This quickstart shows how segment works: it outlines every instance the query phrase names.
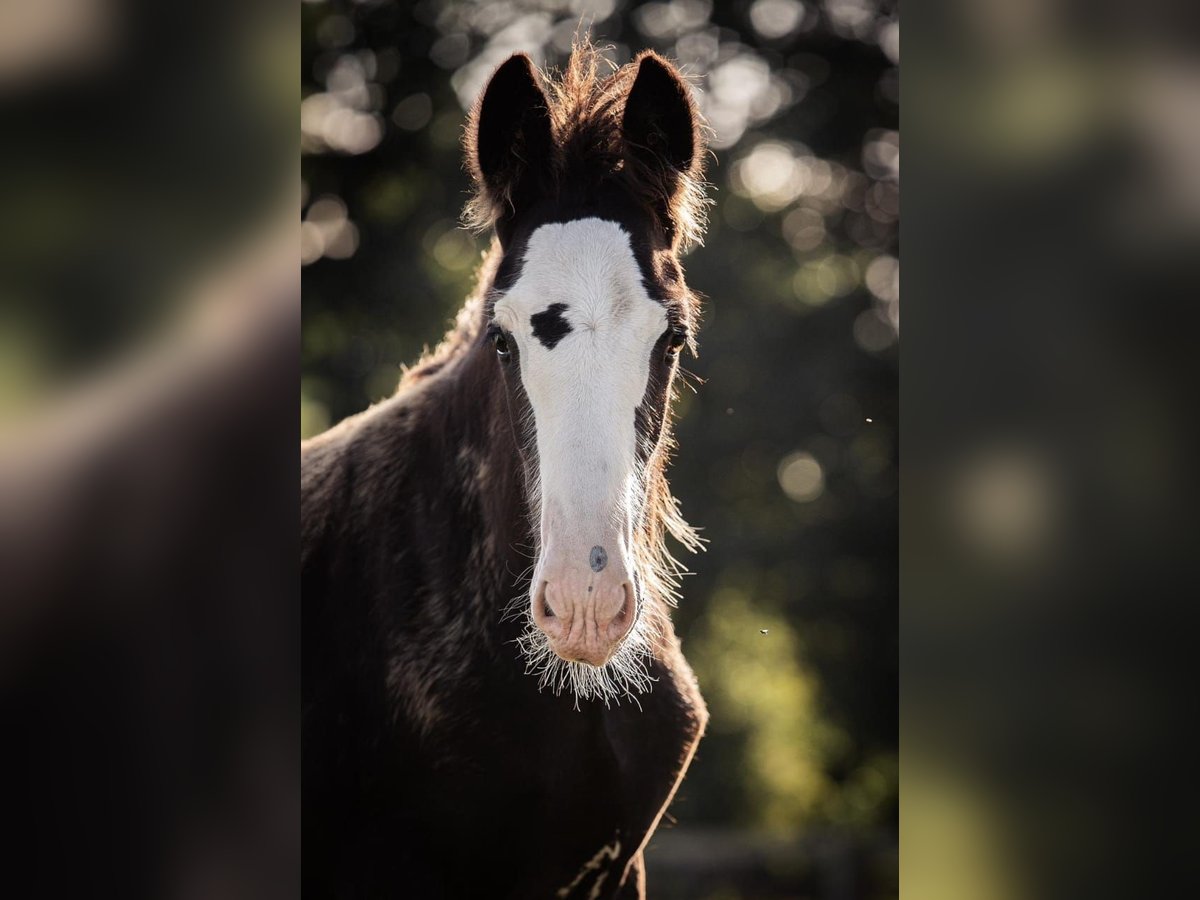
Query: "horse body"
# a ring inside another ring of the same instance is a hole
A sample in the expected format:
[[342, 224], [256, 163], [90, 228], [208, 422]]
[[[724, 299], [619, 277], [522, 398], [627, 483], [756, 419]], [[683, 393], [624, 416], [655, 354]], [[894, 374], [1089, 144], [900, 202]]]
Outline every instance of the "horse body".
[[667, 635], [652, 666], [653, 691], [607, 707], [595, 701], [575, 709], [573, 697], [538, 691], [513, 647], [521, 626], [499, 615], [511, 600], [513, 575], [528, 564], [516, 548], [529, 545], [528, 518], [519, 493], [521, 475], [511, 431], [481, 429], [489, 404], [505, 402], [497, 384], [473, 384], [472, 359], [466, 353], [404, 393], [343, 424], [305, 447], [303, 503], [305, 880], [321, 895], [368, 897], [399, 886], [401, 897], [556, 897], [601, 850], [611, 848], [568, 896], [588, 897], [602, 875], [608, 888], [637, 883], [641, 847], [671, 797], [704, 727], [705, 709], [675, 639]]
[[[681, 780], [703, 731], [707, 712], [667, 617], [667, 598], [631, 548], [619, 547], [626, 594], [637, 602], [615, 614], [614, 653], [636, 633], [644, 643], [634, 684], [588, 681], [604, 668], [557, 657], [572, 652], [567, 643], [554, 644], [553, 665], [588, 678], [540, 683], [528, 674], [530, 635], [561, 636], [563, 614], [596, 616], [593, 586], [600, 583], [608, 552], [570, 561], [582, 574], [577, 599], [546, 593], [540, 556], [528, 597], [513, 598], [533, 551], [545, 553], [547, 520], [538, 521], [538, 455], [526, 432], [534, 416], [514, 363], [498, 363], [494, 342], [497, 299], [519, 281], [531, 235], [544, 224], [591, 217], [623, 226], [627, 267], [636, 266], [642, 301], [674, 329], [645, 339], [654, 346], [643, 401], [626, 412], [637, 428], [637, 463], [647, 470], [626, 491], [655, 498], [636, 502], [612, 540], [639, 544], [662, 539], [668, 385], [674, 370], [672, 336], [689, 313], [671, 293], [683, 290], [673, 258], [677, 244], [660, 221], [639, 221], [627, 191], [558, 190], [540, 214], [495, 224], [499, 237], [481, 275], [480, 289], [460, 314], [457, 327], [435, 354], [406, 375], [398, 394], [306, 443], [302, 450], [303, 734], [305, 884], [315, 896], [588, 898], [644, 897], [643, 849]], [[517, 56], [499, 70], [492, 84], [516, 81], [518, 100], [532, 66]], [[548, 353], [572, 330], [565, 317], [537, 337]], [[507, 340], [524, 342], [522, 376], [539, 348], [514, 332]], [[487, 141], [486, 105], [472, 120], [481, 148]], [[583, 652], [609, 654], [606, 638], [595, 631]], [[515, 127], [529, 128], [529, 112], [516, 109]], [[518, 134], [515, 146], [536, 147], [536, 136]], [[530, 191], [528, 183], [508, 186], [513, 196]]]

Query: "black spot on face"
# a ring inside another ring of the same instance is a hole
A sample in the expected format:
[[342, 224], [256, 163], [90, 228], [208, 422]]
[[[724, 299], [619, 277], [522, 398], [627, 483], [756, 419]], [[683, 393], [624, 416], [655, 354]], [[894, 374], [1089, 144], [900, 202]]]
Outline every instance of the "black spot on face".
[[569, 307], [564, 303], [553, 303], [545, 310], [532, 316], [530, 320], [534, 335], [547, 349], [552, 349], [566, 336], [573, 330], [562, 314]]
[[599, 546], [594, 546], [591, 550], [589, 556], [589, 562], [591, 569], [595, 572], [600, 572], [606, 567], [608, 560], [607, 554], [604, 548]]

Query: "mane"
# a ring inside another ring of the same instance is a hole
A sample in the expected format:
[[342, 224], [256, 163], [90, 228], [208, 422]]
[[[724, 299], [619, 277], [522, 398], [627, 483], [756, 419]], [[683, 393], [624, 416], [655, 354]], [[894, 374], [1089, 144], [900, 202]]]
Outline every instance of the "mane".
[[440, 342], [431, 350], [427, 348], [413, 365], [403, 365], [399, 388], [401, 392], [420, 384], [441, 371], [451, 362], [462, 355], [474, 343], [482, 327], [487, 295], [493, 280], [501, 255], [498, 245], [494, 241], [491, 249], [485, 254], [476, 277], [476, 286], [456, 315], [452, 324]]
[[[560, 72], [539, 72], [548, 99], [554, 157], [550, 173], [552, 185], [557, 189], [564, 185], [586, 183], [606, 175], [625, 182], [634, 195], [665, 211], [674, 225], [678, 247], [684, 251], [701, 242], [707, 222], [707, 201], [703, 176], [703, 127], [695, 125], [696, 164], [689, 170], [662, 171], [632, 153], [622, 137], [622, 120], [626, 96], [636, 77], [641, 59], [651, 56], [667, 62], [652, 51], [644, 51], [623, 67], [615, 67], [584, 37], [576, 37], [566, 67]], [[479, 233], [489, 230], [510, 205], [511, 197], [489, 190], [478, 177], [474, 178], [474, 193], [464, 208], [463, 223]], [[688, 95], [694, 123], [703, 121], [693, 99]], [[479, 102], [471, 112], [472, 122], [479, 117]], [[468, 124], [464, 138], [467, 142], [474, 129]], [[465, 142], [468, 159], [474, 149]], [[601, 66], [611, 69], [608, 74], [601, 74]]]

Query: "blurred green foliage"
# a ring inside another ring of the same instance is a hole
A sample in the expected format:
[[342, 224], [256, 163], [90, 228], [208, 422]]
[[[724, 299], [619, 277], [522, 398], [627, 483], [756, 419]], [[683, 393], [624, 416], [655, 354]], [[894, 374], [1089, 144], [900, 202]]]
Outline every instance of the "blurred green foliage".
[[870, 0], [626, 3], [538, 0], [498, 3], [426, 0], [418, 3], [304, 4], [302, 138], [304, 293], [302, 428], [306, 436], [391, 394], [403, 366], [439, 340], [472, 285], [485, 243], [456, 225], [468, 187], [458, 148], [465, 110], [495, 64], [520, 49], [547, 67], [562, 64], [580, 21], [618, 64], [646, 46], [673, 56], [693, 79], [713, 134], [709, 176], [715, 201], [706, 243], [685, 261], [689, 284], [707, 298], [698, 359], [684, 361], [697, 390], [684, 389], [677, 407], [680, 449], [670, 479], [687, 518], [702, 527], [709, 550], [692, 564], [675, 622], [713, 712], [711, 727], [671, 814], [682, 827], [743, 829], [786, 837], [825, 829], [862, 837], [895, 839], [896, 749], [898, 202], [898, 21], [893, 7]]

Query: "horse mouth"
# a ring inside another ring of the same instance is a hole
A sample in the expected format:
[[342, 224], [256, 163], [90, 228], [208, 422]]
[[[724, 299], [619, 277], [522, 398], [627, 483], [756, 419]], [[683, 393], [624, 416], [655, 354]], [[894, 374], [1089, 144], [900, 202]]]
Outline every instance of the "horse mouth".
[[557, 582], [542, 579], [533, 603], [533, 623], [544, 635], [553, 653], [565, 662], [603, 668], [618, 652], [634, 624], [636, 605], [631, 582], [626, 579], [597, 584], [594, 592], [586, 592], [581, 583]]

